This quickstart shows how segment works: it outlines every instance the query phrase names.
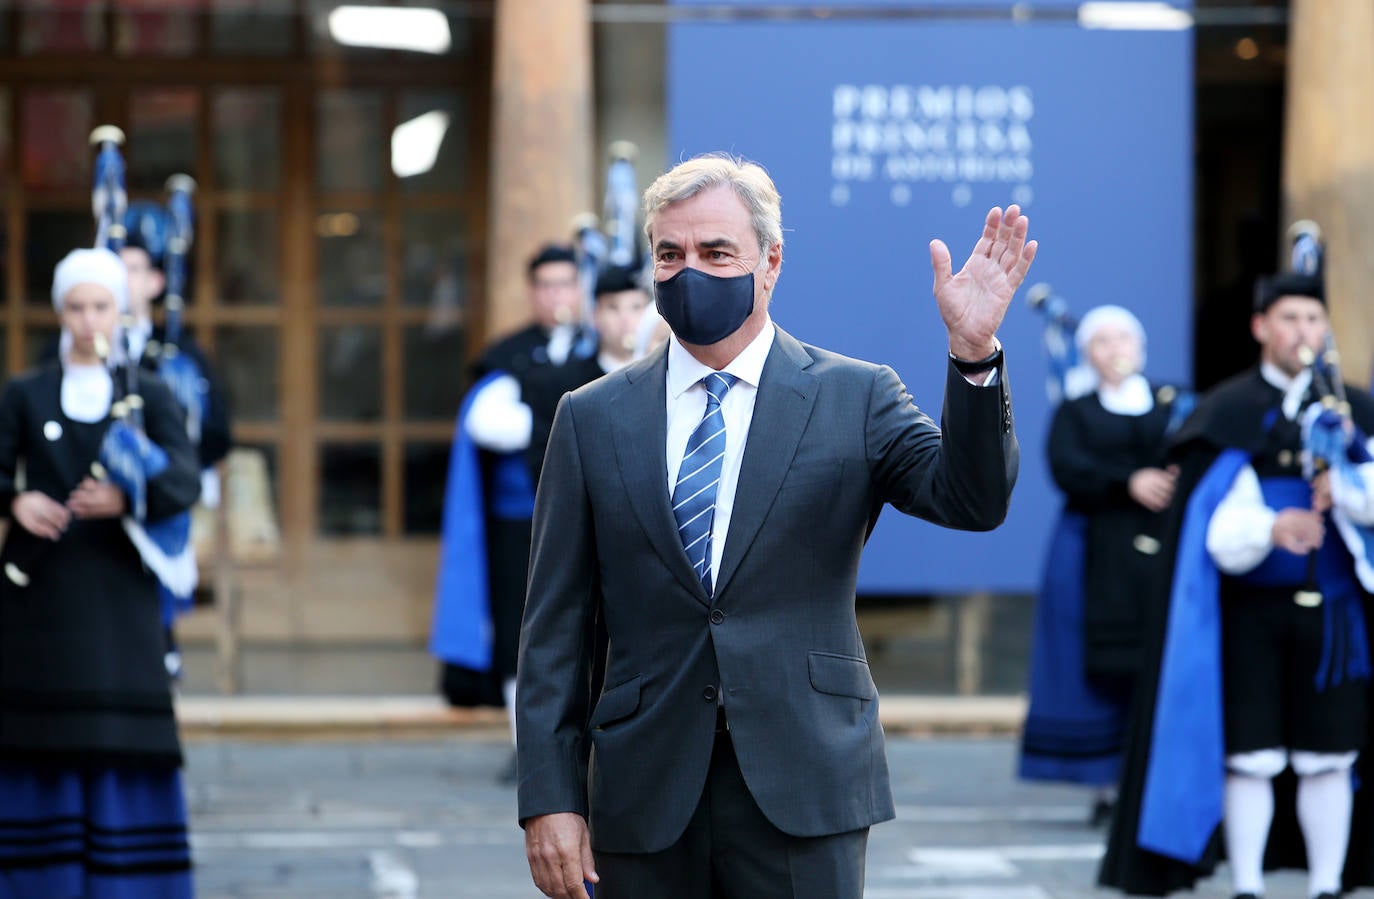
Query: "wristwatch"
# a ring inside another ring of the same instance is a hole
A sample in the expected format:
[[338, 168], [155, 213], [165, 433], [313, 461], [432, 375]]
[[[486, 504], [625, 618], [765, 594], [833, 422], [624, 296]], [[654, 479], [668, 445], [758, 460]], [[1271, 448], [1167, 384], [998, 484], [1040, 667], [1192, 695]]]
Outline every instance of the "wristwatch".
[[982, 359], [974, 361], [964, 360], [950, 353], [949, 357], [951, 362], [960, 373], [967, 376], [979, 374], [994, 369], [1001, 363], [1003, 355], [1002, 344], [994, 338], [996, 347], [993, 353]]

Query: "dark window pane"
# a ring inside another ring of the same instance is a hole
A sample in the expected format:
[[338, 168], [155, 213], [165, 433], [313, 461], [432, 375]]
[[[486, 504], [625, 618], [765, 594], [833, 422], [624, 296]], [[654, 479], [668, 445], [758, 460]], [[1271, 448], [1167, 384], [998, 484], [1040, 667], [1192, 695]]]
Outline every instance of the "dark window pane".
[[25, 186], [33, 189], [56, 188], [90, 188], [92, 155], [88, 139], [93, 128], [92, 98], [89, 92], [76, 90], [31, 90], [24, 93], [21, 112], [23, 141], [22, 154], [22, 179]]
[[214, 95], [212, 111], [214, 140], [215, 170], [219, 188], [223, 190], [276, 190], [279, 184], [281, 135], [281, 106], [278, 91], [269, 89], [233, 89], [220, 91]]
[[317, 217], [316, 226], [318, 253], [319, 301], [322, 306], [380, 306], [386, 290], [382, 216], [374, 212], [324, 212]]
[[218, 300], [225, 305], [275, 305], [280, 298], [278, 261], [279, 255], [277, 214], [271, 210], [223, 210], [218, 215], [218, 237], [219, 251], [216, 255]]
[[[0, 87], [0, 197], [3, 195], [10, 181], [10, 171], [12, 139], [10, 125], [10, 96], [8, 92]], [[0, 42], [0, 51], [4, 45]], [[2, 22], [5, 16], [0, 16]]]
[[375, 421], [381, 419], [381, 329], [368, 326], [321, 328], [319, 344], [319, 392], [321, 417], [337, 421]]
[[166, 0], [117, 0], [117, 12], [115, 30], [115, 49], [118, 54], [124, 56], [185, 57], [195, 53], [198, 46], [198, 33], [196, 16], [192, 10], [174, 8], [179, 4]]
[[406, 192], [455, 191], [463, 189], [467, 181], [467, 147], [465, 136], [469, 133], [467, 111], [463, 106], [460, 96], [452, 92], [430, 91], [410, 91], [400, 94], [397, 125], [391, 139], [393, 170]]
[[[0, 88], [0, 204], [3, 204], [5, 196], [12, 180], [10, 176], [11, 148], [9, 93]], [[9, 253], [0, 251], [0, 284], [8, 284], [9, 270]], [[0, 248], [7, 248], [9, 244], [8, 215], [0, 215]], [[0, 376], [7, 370], [0, 366]]]
[[[101, 0], [93, 0], [84, 3], [55, 5], [57, 9], [28, 8], [21, 12], [19, 47], [21, 55], [56, 54], [83, 54], [102, 50], [106, 44], [105, 13], [107, 4]], [[8, 13], [9, 3], [1, 11]]]
[[410, 443], [405, 448], [405, 490], [404, 533], [410, 535], [436, 534], [440, 532], [451, 449], [449, 444], [423, 443]]
[[212, 0], [213, 13], [211, 38], [213, 51], [221, 55], [276, 56], [288, 55], [291, 51], [294, 27], [293, 0]]
[[409, 306], [430, 308], [430, 326], [449, 327], [462, 323], [467, 294], [469, 270], [468, 262], [469, 254], [460, 213], [455, 210], [412, 210], [404, 213], [402, 219], [402, 302]]
[[279, 346], [277, 329], [269, 327], [223, 326], [216, 329], [215, 363], [217, 372], [224, 383], [233, 417], [237, 421], [274, 421], [279, 415]]
[[127, 155], [129, 188], [133, 190], [162, 191], [169, 176], [178, 173], [193, 173], [196, 169], [196, 125], [199, 102], [198, 92], [190, 89], [134, 91], [130, 97], [130, 124]]
[[60, 333], [60, 329], [55, 326], [30, 326], [26, 329], [24, 338], [25, 352], [25, 367], [30, 368], [47, 361], [56, 358]]
[[359, 445], [326, 445], [321, 448], [320, 465], [320, 532], [327, 535], [375, 535], [381, 533], [381, 449], [375, 444]]
[[382, 98], [380, 92], [364, 90], [325, 90], [319, 95], [317, 109], [317, 186], [324, 191], [363, 191], [380, 189], [382, 183], [384, 151], [382, 129]]
[[456, 415], [462, 392], [464, 333], [460, 327], [431, 329], [428, 325], [406, 328], [404, 336], [404, 414], [407, 419], [448, 420]]
[[30, 211], [27, 215], [27, 227], [25, 253], [26, 279], [26, 298], [29, 303], [39, 306], [51, 306], [51, 296], [52, 280], [57, 263], [74, 248], [93, 246], [96, 227], [89, 209], [84, 211]]

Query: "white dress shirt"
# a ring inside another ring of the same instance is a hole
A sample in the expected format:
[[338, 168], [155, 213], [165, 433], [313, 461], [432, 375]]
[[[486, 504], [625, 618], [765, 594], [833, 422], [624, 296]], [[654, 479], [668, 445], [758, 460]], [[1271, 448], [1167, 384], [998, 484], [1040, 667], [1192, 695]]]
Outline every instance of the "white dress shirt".
[[152, 335], [152, 320], [145, 319], [136, 322], [126, 330], [129, 347], [130, 358], [134, 360], [141, 360], [145, 349]]
[[[739, 378], [721, 400], [721, 411], [726, 431], [726, 447], [716, 497], [712, 528], [712, 556], [710, 561], [713, 584], [719, 571], [761, 374], [775, 337], [775, 327], [770, 319], [756, 338], [722, 370]], [[673, 335], [668, 346], [666, 385], [667, 420], [666, 451], [668, 496], [672, 496], [688, 441], [706, 411], [706, 389], [700, 381], [715, 370], [696, 360]]]

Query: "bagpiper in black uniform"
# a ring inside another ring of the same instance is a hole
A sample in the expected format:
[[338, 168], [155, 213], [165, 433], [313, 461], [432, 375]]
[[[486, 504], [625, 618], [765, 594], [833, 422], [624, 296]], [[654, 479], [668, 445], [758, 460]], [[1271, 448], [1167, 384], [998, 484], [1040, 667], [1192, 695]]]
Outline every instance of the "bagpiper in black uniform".
[[[167, 899], [190, 899], [193, 893], [180, 767], [182, 760], [169, 683], [164, 666], [157, 579], [146, 568], [121, 522], [129, 503], [117, 487], [91, 477], [125, 370], [108, 370], [94, 347], [97, 330], [117, 347], [115, 306], [124, 307], [126, 269], [114, 252], [103, 249], [73, 251], [56, 268], [52, 299], [63, 317], [62, 358], [7, 383], [0, 397], [0, 498], [12, 518], [0, 563], [6, 576], [0, 578], [0, 810], [0, 893], [6, 896]], [[180, 409], [165, 384], [146, 374], [141, 380], [142, 414], [147, 437], [167, 454], [167, 467], [146, 482], [146, 521], [157, 521], [186, 511], [198, 497], [200, 473]], [[107, 323], [108, 331], [90, 323], [90, 316]]]
[[[1118, 809], [1099, 881], [1132, 894], [1158, 895], [1189, 888], [1212, 870], [1224, 843], [1238, 897], [1263, 895], [1263, 867], [1307, 867], [1310, 896], [1333, 899], [1340, 891], [1343, 865], [1347, 886], [1371, 882], [1369, 835], [1348, 846], [1352, 813], [1352, 766], [1366, 743], [1369, 694], [1369, 659], [1364, 607], [1370, 595], [1336, 521], [1366, 526], [1374, 519], [1374, 466], [1362, 466], [1363, 489], [1337, 495], [1334, 508], [1322, 514], [1328, 481], [1315, 489], [1303, 476], [1301, 421], [1319, 397], [1299, 347], [1319, 351], [1328, 327], [1321, 279], [1286, 273], [1260, 283], [1251, 331], [1263, 348], [1260, 365], [1210, 390], [1173, 442], [1171, 455], [1180, 465], [1179, 498], [1167, 532], [1173, 583], [1148, 624], [1149, 647], [1136, 702]], [[1374, 431], [1374, 397], [1348, 387], [1350, 418], [1365, 435]], [[1374, 805], [1368, 771], [1355, 802], [1358, 810]]]

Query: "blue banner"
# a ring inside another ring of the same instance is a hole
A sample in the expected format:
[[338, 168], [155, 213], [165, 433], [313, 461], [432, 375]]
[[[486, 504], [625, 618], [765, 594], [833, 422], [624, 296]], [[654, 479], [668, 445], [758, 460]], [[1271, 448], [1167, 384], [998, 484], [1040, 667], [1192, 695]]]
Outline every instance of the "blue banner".
[[989, 535], [954, 533], [886, 511], [869, 544], [858, 586], [868, 593], [1034, 592], [1059, 498], [1044, 458], [1051, 406], [1044, 390], [1049, 369], [1040, 343], [1041, 321], [1023, 302], [1029, 285], [1048, 281], [1077, 314], [1109, 302], [1135, 311], [1150, 335], [1147, 374], [1158, 380], [1189, 384], [1192, 335], [1192, 31], [1090, 29], [1063, 15], [1021, 22], [991, 18], [684, 21], [671, 26], [669, 38], [669, 159], [723, 150], [756, 160], [768, 168], [782, 195], [786, 259], [773, 301], [773, 319], [799, 339], [853, 356], [893, 365], [925, 411], [939, 419], [948, 341], [932, 295], [928, 240], [943, 237], [959, 267], [977, 239], [988, 207], [1020, 203], [1041, 251], [1000, 332], [1007, 354], [1022, 456], [1021, 474], [1006, 525]]

